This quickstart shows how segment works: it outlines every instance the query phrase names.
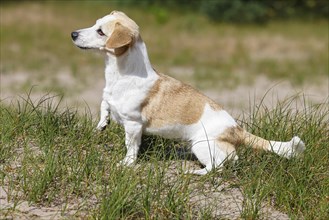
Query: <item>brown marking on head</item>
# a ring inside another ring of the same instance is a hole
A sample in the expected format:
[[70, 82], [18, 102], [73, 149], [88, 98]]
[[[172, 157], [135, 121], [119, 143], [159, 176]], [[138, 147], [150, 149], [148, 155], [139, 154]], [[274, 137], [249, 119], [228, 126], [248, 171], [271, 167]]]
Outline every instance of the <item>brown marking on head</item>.
[[116, 49], [121, 47], [126, 46], [132, 43], [133, 39], [133, 38], [132, 34], [130, 30], [119, 23], [116, 23], [113, 31], [109, 39], [108, 39], [106, 43], [106, 47], [109, 49]]
[[119, 23], [116, 23], [113, 31], [109, 39], [107, 40], [106, 45], [106, 49], [114, 49], [114, 54], [117, 56], [119, 56], [126, 52], [130, 46], [131, 46], [134, 41], [133, 35], [132, 34], [130, 30]]
[[142, 114], [147, 120], [147, 127], [157, 128], [168, 125], [173, 125], [177, 124], [188, 125], [196, 123], [202, 116], [206, 103], [208, 103], [212, 108], [217, 109], [221, 108], [217, 104], [190, 86], [183, 83], [175, 79], [165, 75], [159, 74], [160, 78], [154, 84], [145, 100], [141, 105]]
[[[115, 17], [115, 19], [109, 22], [102, 27], [102, 28], [109, 36], [109, 37], [106, 42], [105, 49], [110, 52], [117, 56], [119, 56], [126, 52], [136, 41], [140, 36], [139, 33], [139, 28], [137, 24], [125, 14], [122, 12], [117, 11], [113, 11], [109, 14], [114, 17]], [[112, 48], [113, 50], [115, 52], [112, 52]]]

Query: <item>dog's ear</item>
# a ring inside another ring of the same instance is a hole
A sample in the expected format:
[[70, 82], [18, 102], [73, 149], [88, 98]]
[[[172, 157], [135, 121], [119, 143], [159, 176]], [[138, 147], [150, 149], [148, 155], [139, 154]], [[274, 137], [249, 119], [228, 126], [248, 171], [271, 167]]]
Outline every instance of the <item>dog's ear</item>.
[[132, 43], [133, 41], [133, 37], [131, 31], [126, 27], [125, 27], [119, 23], [116, 23], [114, 29], [113, 33], [112, 33], [110, 38], [107, 40], [106, 44], [106, 48], [109, 49], [115, 49], [120, 48], [124, 46], [126, 46]]

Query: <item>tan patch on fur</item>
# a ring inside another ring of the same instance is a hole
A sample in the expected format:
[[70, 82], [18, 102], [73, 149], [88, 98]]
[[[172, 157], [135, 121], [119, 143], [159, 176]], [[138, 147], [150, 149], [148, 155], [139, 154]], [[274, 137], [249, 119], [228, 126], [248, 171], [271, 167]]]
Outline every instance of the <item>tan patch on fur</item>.
[[218, 140], [217, 145], [221, 150], [229, 155], [235, 152], [235, 146], [232, 144], [228, 142], [220, 141], [219, 142]]
[[242, 128], [239, 126], [234, 126], [236, 127], [231, 127], [226, 129], [218, 138], [219, 141], [227, 142], [230, 143], [235, 146], [240, 146], [238, 145], [244, 144], [252, 146], [255, 149], [270, 150], [269, 148], [270, 146], [269, 141], [254, 135], [246, 131]]
[[125, 53], [134, 42], [140, 37], [139, 32], [139, 28], [137, 24], [125, 14], [122, 12], [117, 11], [113, 11], [112, 10], [111, 15], [115, 17], [116, 19], [102, 26], [103, 32], [110, 36], [106, 43], [106, 49], [114, 49], [114, 52], [113, 52], [109, 50], [108, 51], [116, 56], [119, 56]]
[[243, 138], [244, 130], [239, 126], [236, 126], [228, 128], [218, 137], [218, 141], [225, 142], [229, 143], [235, 146], [237, 146], [243, 143]]
[[269, 141], [245, 131], [244, 134], [244, 143], [248, 145], [251, 145], [254, 149], [271, 150], [270, 143]]
[[209, 104], [211, 108], [215, 111], [223, 110], [223, 109], [220, 105], [209, 98], [207, 96], [208, 102], [207, 103]]
[[136, 38], [139, 36], [139, 27], [136, 23], [135, 21], [128, 17], [125, 13], [118, 11], [113, 11], [112, 10], [111, 15], [115, 16], [116, 20], [114, 21], [115, 23], [117, 22], [121, 24], [130, 30], [133, 36]]
[[182, 124], [187, 125], [196, 123], [202, 116], [206, 102], [215, 110], [221, 109], [219, 105], [190, 86], [183, 83], [175, 79], [165, 75], [159, 74], [160, 78], [156, 82], [149, 92], [147, 97], [141, 106], [142, 114], [148, 121], [147, 125], [148, 127], [157, 128], [168, 125]]
[[133, 39], [133, 37], [131, 31], [126, 27], [125, 27], [119, 23], [116, 23], [113, 31], [110, 38], [108, 39], [106, 43], [106, 47], [109, 49], [114, 49], [121, 48], [128, 45], [132, 43]]
[[128, 45], [126, 46], [125, 46], [114, 49], [114, 53], [113, 54], [118, 57], [119, 56], [120, 56], [126, 52], [129, 48], [129, 45]]

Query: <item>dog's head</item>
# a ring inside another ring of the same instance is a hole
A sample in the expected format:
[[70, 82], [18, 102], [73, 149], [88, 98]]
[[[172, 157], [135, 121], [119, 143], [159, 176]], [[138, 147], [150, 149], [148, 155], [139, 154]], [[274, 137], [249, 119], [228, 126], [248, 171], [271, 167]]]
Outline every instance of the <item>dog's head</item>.
[[82, 49], [95, 49], [104, 50], [109, 52], [117, 56], [119, 56], [126, 52], [131, 46], [135, 43], [139, 36], [139, 28], [137, 24], [125, 14], [122, 12], [116, 11], [111, 12], [111, 13], [96, 21], [96, 24], [89, 28], [82, 29], [72, 32], [71, 35], [73, 41], [75, 45]]

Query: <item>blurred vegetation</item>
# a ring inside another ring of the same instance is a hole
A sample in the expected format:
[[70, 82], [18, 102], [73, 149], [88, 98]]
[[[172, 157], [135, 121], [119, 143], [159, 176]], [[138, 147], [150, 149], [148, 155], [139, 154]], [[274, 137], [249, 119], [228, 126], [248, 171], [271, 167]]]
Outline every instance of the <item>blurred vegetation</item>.
[[[218, 21], [240, 23], [262, 23], [267, 22], [272, 19], [295, 18], [309, 19], [328, 18], [329, 4], [327, 0], [265, 0], [267, 1], [259, 0], [175, 0], [125, 0], [120, 2], [120, 4], [139, 6], [164, 6], [170, 8], [175, 8], [198, 11], [208, 16], [211, 20]], [[163, 14], [163, 11], [158, 13]]]
[[[264, 23], [274, 19], [278, 20], [283, 19], [295, 19], [293, 18], [310, 20], [319, 19], [328, 19], [329, 13], [329, 2], [326, 0], [248, 0], [123, 0], [119, 1], [115, 0], [106, 1], [102, 0], [93, 1], [89, 0], [82, 0], [81, 2], [105, 3], [121, 5], [121, 6], [146, 7], [153, 7], [155, 11], [158, 15], [159, 19], [165, 21], [167, 16], [167, 11], [160, 8], [165, 8], [173, 10], [183, 10], [194, 11], [205, 15], [214, 21], [241, 23]], [[9, 3], [26, 1], [28, 0], [5, 0], [1, 2]], [[47, 2], [54, 2], [53, 0]]]
[[171, 75], [200, 89], [216, 88], [216, 90], [234, 88], [243, 84], [252, 84], [257, 77], [264, 76], [272, 80], [287, 80], [296, 85], [303, 85], [311, 83], [323, 83], [327, 79], [329, 66], [328, 59], [328, 21], [324, 19], [315, 19], [311, 21], [296, 19], [272, 20], [263, 25], [253, 24], [239, 24], [224, 22], [209, 22], [208, 17], [201, 13], [201, 1], [192, 1], [188, 4], [184, 1], [152, 1], [98, 1], [13, 1], [1, 2], [0, 37], [0, 50], [1, 60], [0, 64], [2, 97], [5, 92], [12, 93], [17, 93], [28, 90], [33, 85], [38, 85], [38, 89], [42, 92], [47, 91], [51, 88], [53, 92], [70, 94], [77, 97], [88, 88], [102, 87], [104, 64], [103, 57], [98, 53], [81, 51], [72, 43], [70, 35], [71, 31], [93, 25], [96, 19], [107, 14], [113, 10], [123, 11], [137, 22], [140, 27], [142, 38], [146, 43], [151, 62], [158, 71]]

